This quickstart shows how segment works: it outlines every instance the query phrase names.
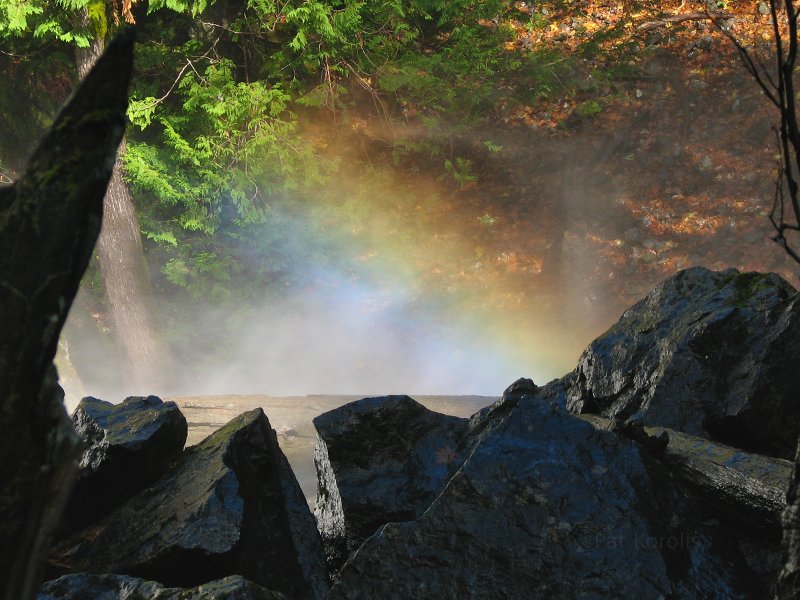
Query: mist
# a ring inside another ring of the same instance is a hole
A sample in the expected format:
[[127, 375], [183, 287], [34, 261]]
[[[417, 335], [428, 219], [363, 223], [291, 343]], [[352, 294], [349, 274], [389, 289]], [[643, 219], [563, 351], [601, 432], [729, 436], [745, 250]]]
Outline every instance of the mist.
[[[275, 197], [255, 238], [233, 249], [245, 272], [267, 274], [263, 290], [241, 289], [222, 283], [224, 293], [193, 297], [171, 290], [158, 274], [158, 260], [151, 260], [159, 313], [176, 362], [171, 389], [137, 389], [121, 381], [121, 366], [97, 296], [85, 288], [70, 315], [62, 341], [59, 366], [70, 406], [84, 393], [116, 402], [128, 395], [321, 394], [498, 395], [518, 377], [530, 377], [540, 385], [573, 369], [581, 351], [662, 279], [689, 265], [779, 272], [797, 286], [794, 265], [771, 239], [768, 215], [772, 198], [774, 146], [769, 134], [769, 120], [750, 81], [739, 74], [726, 84], [734, 88], [732, 107], [747, 106], [751, 133], [746, 146], [713, 95], [662, 92], [665, 110], [628, 113], [556, 137], [527, 128], [473, 132], [477, 143], [462, 150], [472, 157], [477, 183], [459, 184], [443, 176], [441, 163], [413, 158], [393, 168], [353, 142], [359, 135], [339, 135], [335, 123], [313, 123], [313, 134], [332, 141], [327, 151], [341, 166], [321, 188], [301, 202]], [[480, 151], [487, 139], [503, 151]]]
[[[200, 375], [197, 380], [184, 382], [181, 387], [188, 394], [265, 393], [276, 395], [299, 395], [313, 393], [372, 395], [394, 393], [421, 394], [494, 394], [513, 378], [531, 369], [509, 348], [452, 315], [437, 310], [422, 315], [410, 297], [401, 288], [381, 289], [373, 284], [349, 282], [339, 272], [320, 275], [328, 284], [315, 291], [308, 291], [297, 298], [283, 300], [254, 309], [237, 330], [227, 332], [234, 340], [236, 360], [228, 364], [216, 364], [206, 348], [190, 358]], [[204, 313], [200, 320], [220, 336], [225, 314]], [[540, 378], [550, 375], [540, 370]]]
[[[559, 340], [548, 339], [552, 314], [532, 314], [517, 306], [508, 311], [495, 310], [486, 300], [502, 289], [447, 289], [426, 279], [411, 266], [420, 244], [403, 242], [403, 233], [388, 236], [377, 246], [348, 230], [321, 225], [319, 216], [274, 209], [264, 235], [270, 237], [271, 251], [291, 257], [289, 272], [282, 273], [283, 289], [264, 294], [261, 301], [229, 299], [217, 303], [203, 298], [177, 303], [167, 296], [158, 300], [164, 322], [176, 332], [171, 337], [176, 367], [170, 390], [139, 389], [124, 384], [112, 341], [97, 317], [87, 320], [80, 306], [73, 307], [62, 340], [60, 367], [69, 407], [74, 407], [82, 394], [93, 395], [116, 402], [131, 394], [194, 395], [258, 394], [288, 396], [312, 394], [371, 395], [398, 394], [421, 395], [499, 395], [509, 383], [523, 376], [543, 382], [564, 374], [574, 364], [580, 343], [566, 344], [567, 334]], [[467, 260], [474, 271], [483, 268], [471, 253], [460, 257], [458, 245], [449, 249], [449, 260]], [[71, 365], [64, 364], [64, 350], [68, 350]]]

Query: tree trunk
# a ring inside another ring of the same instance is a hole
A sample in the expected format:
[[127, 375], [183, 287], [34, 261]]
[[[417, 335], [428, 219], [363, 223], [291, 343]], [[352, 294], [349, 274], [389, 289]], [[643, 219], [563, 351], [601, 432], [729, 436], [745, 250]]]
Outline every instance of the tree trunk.
[[[125, 144], [124, 138], [118, 152], [112, 175], [104, 200], [104, 218], [97, 246], [97, 253], [105, 291], [106, 304], [123, 371], [123, 385], [126, 395], [137, 394], [142, 395], [163, 393], [168, 389], [171, 370], [171, 355], [159, 329], [155, 305], [144, 256], [139, 224], [130, 191], [122, 176]], [[79, 76], [83, 79], [103, 51], [103, 41], [97, 38], [90, 47], [76, 49], [76, 59]]]
[[52, 365], [61, 328], [90, 258], [100, 228], [103, 200], [115, 153], [124, 130], [133, 42], [132, 32], [125, 32], [110, 45], [108, 53], [80, 86], [32, 156], [23, 176], [11, 187], [0, 187], [0, 432], [0, 597], [4, 600], [27, 600], [35, 595], [41, 583], [42, 562], [77, 473], [78, 438], [63, 406], [57, 374]]
[[168, 348], [159, 333], [155, 306], [144, 256], [139, 224], [130, 192], [122, 176], [122, 157], [125, 151], [125, 140], [120, 146], [112, 175], [104, 200], [104, 218], [97, 246], [97, 251], [106, 297], [106, 305], [121, 357], [123, 368], [123, 383], [128, 392], [138, 394], [163, 393], [168, 385], [167, 377], [170, 372], [170, 356]]
[[[80, 82], [85, 78], [98, 59], [102, 54], [104, 47], [104, 42], [101, 38], [96, 38], [89, 47], [85, 48], [76, 47], [76, 63]], [[84, 9], [83, 19], [88, 23], [88, 14]]]

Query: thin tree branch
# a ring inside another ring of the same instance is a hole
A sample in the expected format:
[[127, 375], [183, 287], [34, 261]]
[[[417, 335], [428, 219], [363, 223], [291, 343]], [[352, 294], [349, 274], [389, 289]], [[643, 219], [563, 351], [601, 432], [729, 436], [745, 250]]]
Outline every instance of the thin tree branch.
[[[772, 80], [771, 76], [765, 66], [759, 61], [757, 66], [752, 55], [739, 41], [731, 32], [724, 28], [714, 19], [715, 26], [734, 44], [745, 64], [745, 68], [753, 78], [771, 102], [778, 108], [780, 108], [780, 102], [776, 93], [778, 90], [778, 85]], [[767, 81], [762, 76], [762, 74], [766, 75]], [[771, 85], [772, 89], [767, 84]]]
[[658, 20], [644, 23], [637, 27], [637, 31], [641, 32], [645, 32], [669, 25], [689, 21], [698, 21], [710, 19], [714, 20], [719, 19], [727, 19], [735, 17], [730, 13], [720, 13], [698, 12], [696, 13], [690, 13], [668, 16]]
[[[774, 128], [780, 150], [780, 157], [772, 208], [769, 214], [769, 220], [776, 233], [772, 239], [796, 262], [800, 264], [800, 253], [785, 236], [790, 232], [800, 233], [800, 186], [796, 177], [800, 174], [800, 127], [796, 112], [794, 73], [798, 50], [798, 12], [795, 8], [793, 0], [769, 0], [769, 10], [771, 18], [776, 76], [775, 80], [766, 65], [743, 46], [735, 36], [721, 26], [718, 19], [714, 19], [714, 23], [735, 46], [743, 60], [745, 68], [780, 113], [780, 125]], [[786, 34], [782, 33], [781, 20], [786, 13]]]
[[188, 58], [186, 63], [180, 71], [169, 88], [166, 93], [146, 106], [143, 110], [148, 110], [158, 105], [168, 98], [176, 86], [180, 81], [187, 69], [191, 68], [199, 78], [204, 79], [200, 73], [196, 70], [193, 63], [197, 61], [205, 59], [215, 48], [220, 39], [219, 36], [213, 43], [211, 47], [202, 55], [193, 60]]

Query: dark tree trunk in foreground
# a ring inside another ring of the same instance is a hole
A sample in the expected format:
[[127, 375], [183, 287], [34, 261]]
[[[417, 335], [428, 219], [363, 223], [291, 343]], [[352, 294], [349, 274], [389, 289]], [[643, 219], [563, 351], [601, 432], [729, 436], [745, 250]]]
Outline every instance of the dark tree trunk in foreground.
[[[129, 189], [122, 175], [125, 144], [124, 139], [119, 150], [105, 198], [103, 224], [97, 246], [97, 251], [113, 336], [116, 340], [123, 372], [123, 382], [127, 394], [165, 393], [168, 385], [168, 376], [171, 371], [171, 356], [160, 330], [143, 251], [139, 222]], [[90, 48], [76, 49], [76, 59], [79, 76], [82, 80], [102, 52], [104, 42], [97, 38]]]
[[78, 439], [65, 412], [53, 362], [61, 328], [87, 265], [100, 229], [104, 193], [112, 171], [116, 150], [124, 132], [128, 82], [132, 63], [133, 32], [125, 32], [109, 46], [109, 50], [75, 93], [33, 155], [23, 177], [13, 186], [0, 189], [0, 433], [0, 597], [9, 600], [27, 600], [38, 590], [42, 561], [75, 476]]

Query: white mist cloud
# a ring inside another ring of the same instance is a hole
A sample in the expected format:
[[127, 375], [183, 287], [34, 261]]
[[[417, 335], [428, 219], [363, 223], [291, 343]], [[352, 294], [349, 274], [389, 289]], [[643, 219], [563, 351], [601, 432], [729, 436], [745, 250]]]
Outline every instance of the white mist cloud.
[[[382, 288], [368, 282], [355, 282], [341, 274], [329, 271], [316, 274], [317, 286], [306, 288], [296, 296], [267, 304], [251, 311], [238, 328], [225, 330], [226, 315], [221, 309], [197, 316], [197, 322], [203, 322], [209, 335], [205, 347], [195, 347], [191, 360], [194, 365], [192, 380], [182, 382], [182, 394], [204, 394], [265, 393], [275, 395], [298, 395], [310, 393], [343, 394], [499, 394], [513, 379], [526, 374], [525, 365], [514, 363], [499, 343], [485, 340], [479, 330], [469, 330], [453, 315], [420, 307], [420, 303], [398, 287]], [[215, 349], [222, 343], [229, 345], [236, 360], [219, 365]]]

